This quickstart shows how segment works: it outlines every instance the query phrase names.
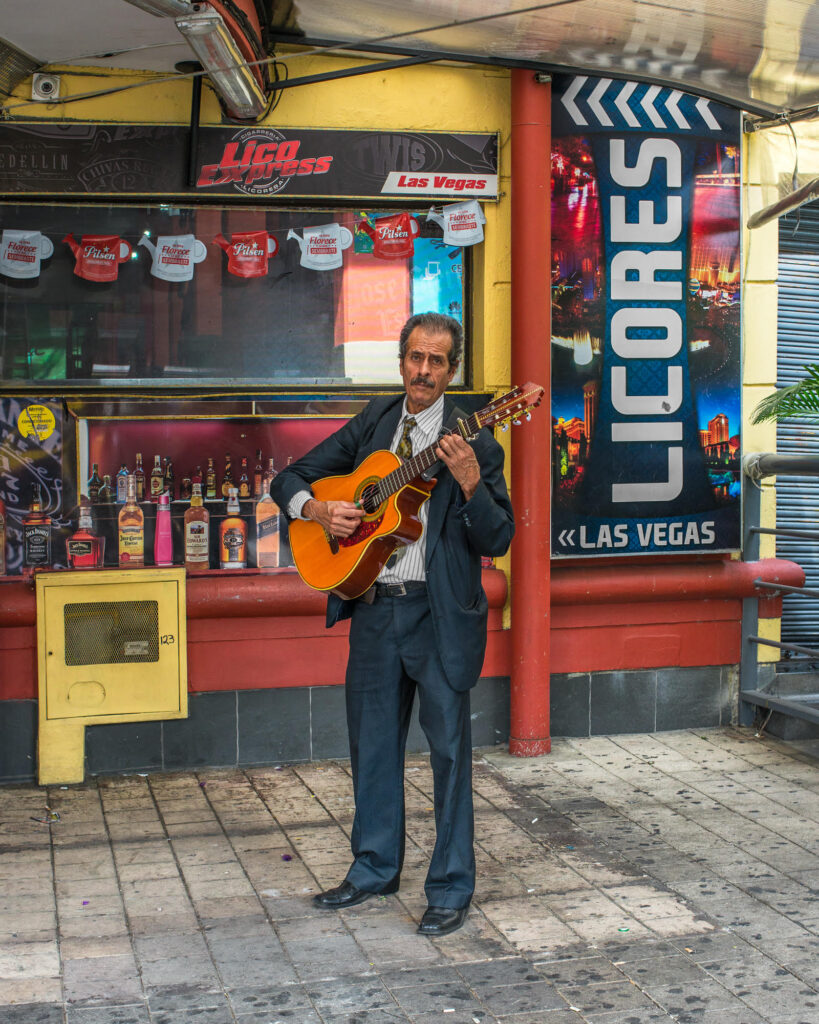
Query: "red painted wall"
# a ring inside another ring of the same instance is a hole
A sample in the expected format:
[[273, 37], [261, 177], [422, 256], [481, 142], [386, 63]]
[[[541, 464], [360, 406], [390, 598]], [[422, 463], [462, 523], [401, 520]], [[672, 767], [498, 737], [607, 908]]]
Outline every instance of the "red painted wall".
[[[740, 661], [742, 596], [754, 596], [756, 578], [796, 585], [803, 583], [802, 569], [792, 563], [773, 559], [758, 563], [721, 562], [703, 566], [631, 567], [608, 569], [560, 569], [552, 579], [551, 672], [556, 673], [735, 664]], [[246, 573], [233, 575], [216, 571], [187, 581], [189, 689], [193, 692], [343, 683], [347, 650], [347, 625], [324, 629], [324, 596], [309, 589], [293, 574]], [[32, 580], [15, 578], [0, 582], [0, 700], [31, 699], [37, 696], [35, 605]], [[512, 654], [510, 631], [502, 629], [502, 610], [507, 596], [506, 579], [498, 569], [487, 569], [483, 578], [490, 605], [489, 636], [483, 676], [510, 676]], [[780, 601], [760, 599], [761, 617], [779, 616]]]

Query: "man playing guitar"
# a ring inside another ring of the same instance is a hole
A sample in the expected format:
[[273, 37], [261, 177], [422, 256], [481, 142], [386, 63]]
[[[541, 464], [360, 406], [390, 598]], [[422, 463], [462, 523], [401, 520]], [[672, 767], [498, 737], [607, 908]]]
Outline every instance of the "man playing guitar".
[[463, 331], [457, 320], [431, 312], [411, 317], [401, 330], [398, 361], [406, 395], [378, 397], [337, 432], [275, 477], [271, 494], [291, 519], [315, 520], [336, 547], [354, 534], [368, 513], [359, 500], [318, 500], [310, 486], [325, 477], [351, 473], [371, 453], [387, 448], [405, 459], [434, 444], [436, 484], [416, 512], [423, 528], [417, 539], [399, 545], [378, 573], [374, 585], [354, 601], [328, 594], [327, 625], [351, 616], [350, 650], [346, 676], [346, 707], [356, 808], [352, 837], [353, 862], [343, 883], [313, 898], [320, 908], [341, 909], [398, 889], [404, 854], [404, 751], [415, 690], [419, 696], [419, 719], [429, 744], [434, 783], [436, 841], [425, 884], [428, 907], [417, 930], [431, 936], [446, 935], [463, 925], [475, 886], [471, 776], [470, 690], [479, 679], [486, 643], [487, 603], [481, 583], [481, 555], [498, 556], [506, 553], [514, 532], [513, 513], [503, 475], [504, 451], [485, 428], [469, 444], [458, 432], [442, 433], [463, 414], [445, 394], [463, 354]]

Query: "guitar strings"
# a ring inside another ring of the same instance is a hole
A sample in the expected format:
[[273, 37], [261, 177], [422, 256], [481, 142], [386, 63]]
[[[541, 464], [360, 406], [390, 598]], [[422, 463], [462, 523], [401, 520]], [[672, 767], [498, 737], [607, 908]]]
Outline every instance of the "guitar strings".
[[[373, 486], [363, 497], [362, 505], [368, 513], [375, 512], [385, 499], [408, 484], [436, 461], [435, 448], [442, 437], [457, 433], [455, 429], [442, 431], [434, 445], [430, 446], [403, 463]], [[471, 435], [481, 428], [476, 414], [466, 420], [467, 430]]]

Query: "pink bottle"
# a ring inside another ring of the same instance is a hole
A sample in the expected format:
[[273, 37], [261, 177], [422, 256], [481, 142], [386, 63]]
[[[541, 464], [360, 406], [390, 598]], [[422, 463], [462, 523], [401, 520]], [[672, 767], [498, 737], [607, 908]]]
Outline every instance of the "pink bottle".
[[157, 510], [154, 544], [154, 557], [155, 565], [159, 567], [173, 566], [173, 550], [171, 524], [170, 497], [167, 491], [160, 495]]

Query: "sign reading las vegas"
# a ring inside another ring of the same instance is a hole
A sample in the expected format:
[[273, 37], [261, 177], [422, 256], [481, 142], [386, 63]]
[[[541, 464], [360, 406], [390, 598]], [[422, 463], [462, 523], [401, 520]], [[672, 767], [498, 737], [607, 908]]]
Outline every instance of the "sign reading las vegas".
[[553, 555], [575, 557], [733, 550], [740, 545], [740, 348], [739, 113], [715, 102], [656, 86], [580, 76], [559, 76], [554, 82], [552, 174], [552, 317]]

